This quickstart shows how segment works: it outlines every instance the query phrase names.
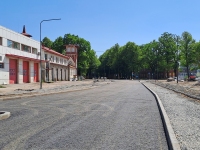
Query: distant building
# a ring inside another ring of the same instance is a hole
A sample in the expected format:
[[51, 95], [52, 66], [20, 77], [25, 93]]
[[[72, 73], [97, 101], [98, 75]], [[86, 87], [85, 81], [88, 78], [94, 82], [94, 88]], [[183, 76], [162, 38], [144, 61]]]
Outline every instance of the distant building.
[[[14, 84], [38, 82], [41, 80], [46, 81], [56, 81], [71, 80], [77, 73], [77, 61], [73, 61], [75, 60], [69, 56], [66, 56], [46, 47], [42, 46], [41, 58], [42, 64], [42, 68], [40, 68], [40, 43], [37, 41], [30, 38], [32, 36], [26, 32], [25, 25], [21, 34], [13, 31], [4, 27], [0, 26], [0, 84]], [[42, 72], [42, 79], [40, 79], [41, 74]]]

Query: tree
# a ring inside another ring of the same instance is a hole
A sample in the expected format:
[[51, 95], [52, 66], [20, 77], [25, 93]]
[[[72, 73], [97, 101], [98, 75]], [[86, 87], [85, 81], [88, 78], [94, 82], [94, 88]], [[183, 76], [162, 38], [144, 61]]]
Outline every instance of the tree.
[[141, 68], [145, 69], [144, 70], [148, 69], [153, 75], [154, 73], [154, 77], [157, 78], [158, 78], [158, 72], [163, 71], [161, 67], [159, 66], [162, 66], [164, 62], [164, 58], [163, 60], [161, 52], [160, 43], [157, 41], [153, 40], [153, 41], [147, 44], [141, 46], [141, 50], [142, 54], [141, 59]]
[[93, 50], [89, 50], [88, 55], [89, 64], [89, 68], [87, 72], [87, 73], [89, 77], [92, 76], [92, 77], [96, 76], [96, 71], [98, 68], [100, 64], [100, 62], [96, 55], [96, 52]]
[[199, 69], [200, 67], [200, 40], [198, 43], [197, 41], [194, 45], [194, 48], [196, 53], [195, 58], [195, 63]]
[[181, 38], [180, 42], [181, 46], [181, 54], [180, 52], [181, 58], [181, 65], [185, 66], [187, 71], [188, 79], [189, 77], [189, 70], [191, 66], [191, 65], [195, 63], [195, 50], [194, 43], [195, 45], [195, 40], [193, 40], [192, 35], [188, 32], [183, 32]]
[[[94, 50], [91, 50], [91, 46], [89, 41], [87, 41], [83, 38], [81, 38], [78, 36], [77, 35], [65, 34], [63, 38], [61, 36], [57, 38], [56, 38], [54, 42], [51, 42], [46, 36], [44, 39], [44, 44], [46, 44], [45, 46], [49, 47], [58, 52], [65, 55], [65, 49], [64, 45], [67, 45], [72, 44], [78, 46], [78, 75], [82, 75], [85, 76], [89, 70], [88, 70], [90, 67], [90, 71], [96, 69], [100, 62], [98, 60]], [[91, 62], [94, 61], [93, 63]]]
[[128, 42], [127, 44], [121, 47], [120, 48], [119, 44], [116, 44], [109, 49], [100, 56], [99, 59], [101, 62], [101, 66], [100, 64], [99, 70], [104, 76], [108, 74], [110, 78], [110, 73], [114, 75], [119, 79], [120, 78], [127, 77], [131, 76], [132, 72], [137, 72], [138, 74], [141, 65], [140, 62], [140, 48], [136, 44], [132, 42]]
[[180, 37], [176, 35], [172, 35], [174, 36], [174, 40], [176, 44], [176, 48], [175, 53], [173, 59], [174, 64], [173, 67], [176, 78], [178, 76], [177, 72], [178, 73], [177, 71], [179, 70], [177, 70], [179, 66], [180, 54], [179, 56], [180, 50], [179, 49], [180, 41]]
[[123, 67], [124, 69], [122, 70], [126, 72], [126, 74], [131, 74], [133, 72], [137, 73], [139, 72], [140, 64], [140, 50], [138, 46], [134, 43], [133, 42], [129, 42], [124, 46], [123, 47], [121, 53], [121, 58], [123, 61], [125, 65]]
[[100, 68], [99, 66], [99, 71], [100, 71], [102, 76], [107, 76], [111, 77], [110, 74], [115, 75], [112, 77], [116, 77], [119, 78], [120, 73], [120, 69], [121, 69], [123, 64], [122, 63], [120, 57], [120, 47], [118, 43], [116, 44], [109, 49], [104, 52], [99, 58], [99, 59], [101, 63]]
[[46, 47], [51, 48], [53, 42], [48, 38], [46, 36], [42, 41], [42, 45]]
[[52, 44], [52, 49], [62, 54], [65, 54], [65, 49], [63, 41], [63, 39], [60, 35], [59, 37], [55, 39], [55, 40]]
[[173, 59], [177, 50], [176, 46], [176, 42], [174, 38], [174, 35], [167, 32], [164, 32], [161, 36], [160, 38], [159, 36], [159, 47], [161, 51], [162, 56], [165, 61], [163, 64], [163, 68], [166, 68], [167, 76], [168, 79], [169, 77], [169, 72], [173, 67], [174, 63], [175, 65], [174, 59]]

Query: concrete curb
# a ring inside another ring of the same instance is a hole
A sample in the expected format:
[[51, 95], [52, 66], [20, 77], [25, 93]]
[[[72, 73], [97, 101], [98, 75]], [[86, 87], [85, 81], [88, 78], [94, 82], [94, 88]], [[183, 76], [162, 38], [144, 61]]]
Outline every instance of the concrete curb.
[[163, 105], [160, 99], [157, 94], [143, 83], [141, 84], [144, 85], [154, 96], [156, 98], [157, 104], [158, 105], [161, 116], [161, 117], [163, 124], [166, 136], [166, 137], [168, 144], [170, 150], [181, 150], [178, 140], [177, 140], [173, 129], [170, 122], [169, 117], [168, 117]]
[[[6, 119], [10, 117], [10, 112], [0, 111], [0, 120]], [[1, 115], [1, 113], [2, 113], [2, 114]]]

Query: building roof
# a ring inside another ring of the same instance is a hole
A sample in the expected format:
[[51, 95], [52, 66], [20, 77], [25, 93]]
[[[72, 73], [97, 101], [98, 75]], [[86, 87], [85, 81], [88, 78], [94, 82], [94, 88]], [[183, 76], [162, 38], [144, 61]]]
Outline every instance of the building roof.
[[68, 59], [70, 59], [70, 57], [68, 56], [66, 56], [55, 51], [47, 47], [43, 46], [42, 47], [43, 50], [52, 54], [54, 54], [61, 57]]

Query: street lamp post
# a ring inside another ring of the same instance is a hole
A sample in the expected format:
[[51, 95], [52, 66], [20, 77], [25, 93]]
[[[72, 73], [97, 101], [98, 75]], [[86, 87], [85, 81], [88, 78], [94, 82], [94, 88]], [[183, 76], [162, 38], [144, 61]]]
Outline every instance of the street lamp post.
[[157, 60], [156, 66], [157, 74], [157, 81], [158, 79], [158, 50], [156, 50]]
[[179, 63], [178, 60], [176, 66], [177, 64], [177, 84], [178, 82], [178, 76], [179, 70], [178, 72], [179, 67]]
[[179, 48], [178, 40], [179, 40], [177, 35], [177, 59], [176, 63], [177, 69], [177, 84], [178, 82], [178, 78], [179, 70], [178, 72], [179, 66], [179, 52], [178, 48]]
[[42, 22], [47, 21], [58, 20], [62, 20], [60, 18], [58, 19], [54, 19], [42, 20], [40, 23], [40, 89], [42, 89], [42, 67], [41, 54], [41, 48], [42, 50], [41, 46], [42, 48], [41, 43], [41, 26]]

